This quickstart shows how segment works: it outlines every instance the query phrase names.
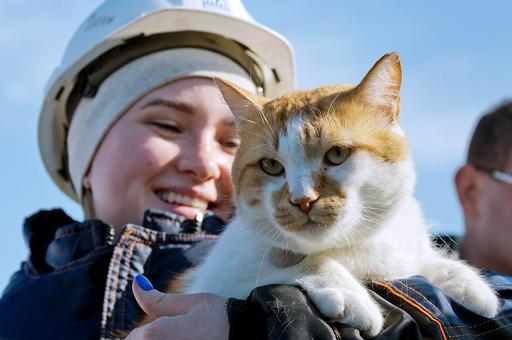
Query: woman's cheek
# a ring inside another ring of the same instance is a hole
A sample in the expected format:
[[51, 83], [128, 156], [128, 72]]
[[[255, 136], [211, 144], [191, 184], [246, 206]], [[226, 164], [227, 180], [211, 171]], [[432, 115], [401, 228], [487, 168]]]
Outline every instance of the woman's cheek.
[[168, 140], [161, 138], [155, 137], [147, 140], [147, 142], [140, 146], [139, 152], [139, 156], [141, 163], [150, 168], [157, 167], [162, 167], [169, 164], [169, 162], [175, 159], [179, 155], [181, 147], [176, 142]]

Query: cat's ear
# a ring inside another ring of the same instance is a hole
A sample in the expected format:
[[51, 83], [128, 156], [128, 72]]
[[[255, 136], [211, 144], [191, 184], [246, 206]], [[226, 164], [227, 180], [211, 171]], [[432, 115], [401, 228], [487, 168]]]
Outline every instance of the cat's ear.
[[399, 114], [400, 108], [400, 91], [402, 79], [402, 70], [399, 55], [394, 52], [385, 55], [373, 66], [361, 82], [356, 89], [358, 95], [371, 104], [378, 106], [384, 113], [388, 114], [392, 122], [395, 122]]
[[218, 78], [214, 78], [214, 82], [219, 89], [224, 98], [225, 101], [236, 118], [238, 125], [242, 121], [261, 111], [263, 107], [269, 100], [266, 98], [250, 92], [236, 85]]

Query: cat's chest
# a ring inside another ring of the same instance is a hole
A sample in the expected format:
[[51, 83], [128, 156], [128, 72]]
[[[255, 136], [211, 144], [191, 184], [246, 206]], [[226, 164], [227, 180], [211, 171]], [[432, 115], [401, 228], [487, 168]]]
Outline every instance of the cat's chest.
[[322, 255], [322, 259], [317, 259], [316, 262], [321, 263], [334, 260], [340, 264], [345, 268], [355, 277], [360, 280], [388, 280], [416, 274], [419, 271], [416, 257], [397, 247], [384, 244], [373, 244], [371, 243], [366, 246], [348, 247], [327, 252]]

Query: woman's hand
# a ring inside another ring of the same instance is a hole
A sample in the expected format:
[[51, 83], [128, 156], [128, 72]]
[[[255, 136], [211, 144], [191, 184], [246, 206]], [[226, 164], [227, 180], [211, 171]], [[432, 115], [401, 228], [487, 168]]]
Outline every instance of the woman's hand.
[[[168, 338], [177, 339], [229, 339], [229, 325], [226, 307], [227, 300], [217, 295], [207, 293], [193, 294], [166, 294], [154, 289], [147, 279], [139, 276], [133, 282], [132, 287], [136, 300], [144, 311], [153, 321], [133, 330], [126, 339], [132, 340], [139, 339], [164, 339]], [[135, 282], [142, 282], [143, 290], [140, 285]]]

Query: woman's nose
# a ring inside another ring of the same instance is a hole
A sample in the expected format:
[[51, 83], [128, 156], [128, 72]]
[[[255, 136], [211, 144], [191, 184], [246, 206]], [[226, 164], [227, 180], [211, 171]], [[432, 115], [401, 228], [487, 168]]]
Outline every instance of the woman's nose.
[[193, 142], [183, 148], [177, 165], [179, 172], [192, 174], [200, 181], [206, 181], [212, 179], [219, 179], [221, 171], [220, 173], [218, 154], [215, 149], [215, 141], [207, 139], [202, 139]]

